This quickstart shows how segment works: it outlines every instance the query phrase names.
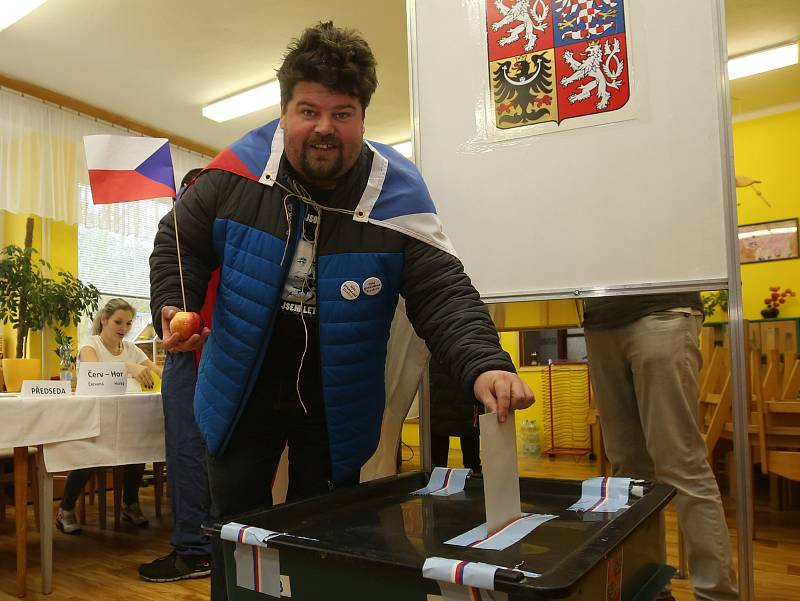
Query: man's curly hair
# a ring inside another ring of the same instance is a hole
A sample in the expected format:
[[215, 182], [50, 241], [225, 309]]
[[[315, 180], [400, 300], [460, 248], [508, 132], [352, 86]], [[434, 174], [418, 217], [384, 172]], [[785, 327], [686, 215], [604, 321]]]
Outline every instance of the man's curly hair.
[[377, 86], [376, 63], [374, 56], [367, 42], [354, 30], [335, 27], [332, 22], [328, 21], [306, 29], [298, 39], [294, 39], [289, 45], [282, 66], [276, 71], [281, 90], [281, 101], [284, 106], [291, 100], [295, 84], [301, 81], [320, 83], [336, 91], [356, 97], [361, 101], [362, 110], [366, 109]]

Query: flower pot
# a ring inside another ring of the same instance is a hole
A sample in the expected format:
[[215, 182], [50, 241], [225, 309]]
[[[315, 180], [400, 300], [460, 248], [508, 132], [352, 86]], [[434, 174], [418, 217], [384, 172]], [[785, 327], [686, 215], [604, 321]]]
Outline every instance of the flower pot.
[[9, 359], [7, 358], [2, 360], [3, 374], [7, 391], [12, 392], [20, 392], [23, 380], [37, 380], [41, 379], [41, 359]]
[[774, 307], [769, 308], [761, 309], [761, 314], [765, 319], [769, 319], [776, 318], [779, 313], [779, 309]]

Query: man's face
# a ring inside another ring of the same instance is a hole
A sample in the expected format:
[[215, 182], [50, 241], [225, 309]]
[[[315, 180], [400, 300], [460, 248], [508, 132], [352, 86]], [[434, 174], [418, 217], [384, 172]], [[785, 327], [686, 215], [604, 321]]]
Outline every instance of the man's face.
[[361, 151], [364, 128], [363, 110], [359, 99], [344, 93], [338, 92], [318, 83], [302, 81], [294, 85], [291, 100], [282, 106], [280, 123], [284, 133], [285, 153], [291, 165], [307, 183], [322, 188], [334, 188], [336, 180], [346, 173], [355, 163]]

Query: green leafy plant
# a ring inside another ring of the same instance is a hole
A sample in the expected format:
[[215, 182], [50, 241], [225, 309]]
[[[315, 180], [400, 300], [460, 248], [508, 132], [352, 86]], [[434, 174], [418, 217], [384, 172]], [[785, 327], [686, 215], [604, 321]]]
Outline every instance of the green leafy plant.
[[73, 340], [72, 337], [65, 335], [61, 329], [55, 327], [55, 340], [57, 347], [53, 352], [59, 356], [60, 363], [62, 368], [68, 368], [75, 367], [77, 360], [77, 356], [72, 353], [72, 344]]
[[58, 271], [56, 280], [46, 276], [43, 270], [51, 271], [51, 264], [36, 256], [38, 251], [28, 245], [24, 248], [11, 244], [0, 251], [0, 321], [11, 324], [17, 332], [16, 358], [24, 358], [27, 339], [30, 331], [39, 331], [49, 326], [58, 330], [71, 324], [77, 325], [83, 315], [91, 316], [98, 308], [99, 292], [92, 284], [86, 285], [67, 271]]
[[727, 313], [728, 307], [728, 290], [720, 290], [718, 291], [703, 293], [703, 309], [705, 317], [707, 318], [713, 315], [717, 308], [718, 308]]

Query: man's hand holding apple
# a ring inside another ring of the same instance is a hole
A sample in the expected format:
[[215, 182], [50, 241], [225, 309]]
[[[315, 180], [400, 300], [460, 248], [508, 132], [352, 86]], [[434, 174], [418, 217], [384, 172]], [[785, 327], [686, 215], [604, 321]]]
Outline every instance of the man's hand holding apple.
[[162, 308], [162, 338], [165, 350], [169, 352], [187, 352], [199, 349], [211, 333], [210, 329], [204, 326], [198, 313], [181, 311], [178, 307], [166, 306]]

